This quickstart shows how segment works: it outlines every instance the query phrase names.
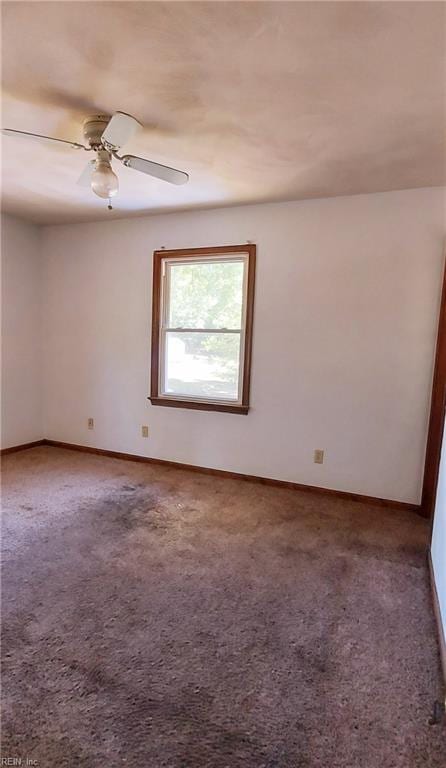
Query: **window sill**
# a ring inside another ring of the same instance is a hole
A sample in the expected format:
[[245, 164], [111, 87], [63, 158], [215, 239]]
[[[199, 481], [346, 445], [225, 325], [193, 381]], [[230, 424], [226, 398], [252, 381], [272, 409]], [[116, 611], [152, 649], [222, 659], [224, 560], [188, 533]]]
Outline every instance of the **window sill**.
[[179, 408], [222, 412], [233, 413], [243, 415], [248, 414], [249, 408], [250, 406], [224, 403], [215, 403], [200, 401], [176, 400], [172, 398], [156, 397], [148, 397], [152, 405]]

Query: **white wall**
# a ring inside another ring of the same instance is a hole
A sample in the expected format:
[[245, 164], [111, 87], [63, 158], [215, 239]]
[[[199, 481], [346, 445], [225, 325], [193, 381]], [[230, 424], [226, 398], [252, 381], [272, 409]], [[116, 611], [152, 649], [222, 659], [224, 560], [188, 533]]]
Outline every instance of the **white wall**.
[[[440, 289], [444, 227], [444, 192], [438, 188], [289, 203], [271, 204], [167, 215], [93, 224], [48, 227], [42, 231], [46, 273], [45, 352], [45, 431], [48, 438], [411, 502], [419, 503]], [[154, 249], [243, 243], [248, 239], [258, 244], [252, 380], [252, 411], [246, 416], [155, 407], [149, 404], [150, 330], [152, 253]], [[325, 463], [321, 466], [313, 463], [313, 449], [325, 449]], [[149, 424], [150, 439], [140, 438], [141, 424]], [[88, 416], [95, 417], [95, 432], [85, 428]]]
[[42, 403], [42, 260], [40, 249], [40, 231], [36, 226], [11, 216], [3, 215], [1, 224], [2, 332], [1, 447], [6, 448], [43, 438]]
[[436, 587], [439, 600], [441, 617], [444, 635], [446, 638], [446, 429], [443, 438], [443, 444], [438, 481], [436, 501], [431, 547], [431, 554]]

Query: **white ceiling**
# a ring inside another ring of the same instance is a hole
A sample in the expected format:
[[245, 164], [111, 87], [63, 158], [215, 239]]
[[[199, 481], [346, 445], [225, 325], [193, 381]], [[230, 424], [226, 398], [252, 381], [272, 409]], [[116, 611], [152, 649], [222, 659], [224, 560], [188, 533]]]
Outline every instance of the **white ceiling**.
[[172, 186], [119, 166], [121, 188], [113, 214], [90, 191], [75, 184], [89, 155], [64, 148], [2, 137], [3, 209], [41, 223], [94, 220], [167, 210], [228, 205], [237, 203], [352, 194], [441, 184], [445, 182], [445, 4], [441, 2], [384, 2], [6, 2], [2, 3], [3, 69], [3, 126], [80, 141], [82, 120], [91, 114], [121, 110], [135, 115], [146, 128], [125, 150], [188, 171], [191, 183], [183, 187]]

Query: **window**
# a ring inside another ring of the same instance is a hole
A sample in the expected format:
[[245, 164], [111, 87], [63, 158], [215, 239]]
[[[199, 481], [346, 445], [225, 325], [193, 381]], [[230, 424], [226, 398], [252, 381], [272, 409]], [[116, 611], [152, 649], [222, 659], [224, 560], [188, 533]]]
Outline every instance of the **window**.
[[151, 402], [156, 405], [224, 411], [244, 414], [248, 413], [256, 246], [249, 245], [181, 250], [161, 250], [154, 253], [153, 276], [152, 343]]

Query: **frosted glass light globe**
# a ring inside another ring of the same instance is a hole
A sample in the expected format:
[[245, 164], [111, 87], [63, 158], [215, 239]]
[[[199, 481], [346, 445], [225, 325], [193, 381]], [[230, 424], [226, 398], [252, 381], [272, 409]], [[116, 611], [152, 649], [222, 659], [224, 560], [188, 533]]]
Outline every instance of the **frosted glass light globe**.
[[97, 160], [96, 165], [91, 177], [91, 187], [93, 192], [101, 198], [107, 199], [116, 195], [119, 188], [119, 182], [118, 178], [112, 169], [110, 163], [102, 160]]

